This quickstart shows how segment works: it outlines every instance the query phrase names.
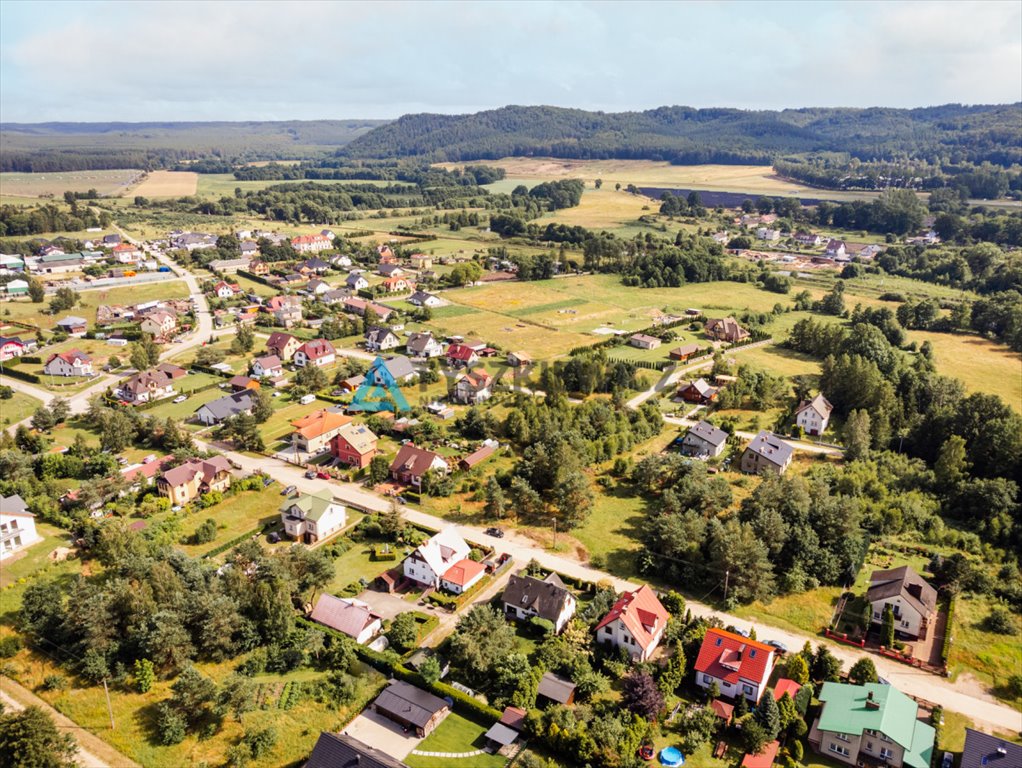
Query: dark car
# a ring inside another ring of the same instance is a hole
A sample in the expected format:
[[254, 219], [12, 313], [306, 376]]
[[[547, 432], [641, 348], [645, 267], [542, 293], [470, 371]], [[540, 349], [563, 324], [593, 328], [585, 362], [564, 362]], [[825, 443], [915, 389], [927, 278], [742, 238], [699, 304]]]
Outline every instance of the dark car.
[[397, 496], [396, 499], [398, 503], [402, 505], [406, 505], [408, 503], [405, 497], [401, 496]]
[[503, 530], [499, 528], [494, 527], [490, 527], [485, 530], [485, 534], [497, 538], [503, 538], [504, 534]]
[[268, 536], [269, 543], [276, 543], [280, 542], [281, 538], [279, 532], [271, 532]]
[[281, 491], [281, 495], [288, 496], [295, 492], [298, 488], [294, 485], [289, 485]]
[[269, 486], [273, 484], [275, 481], [273, 478], [267, 477], [263, 479], [263, 486], [264, 488]]
[[305, 479], [312, 479], [316, 478], [317, 471], [313, 469], [310, 469], [305, 472]]
[[780, 641], [774, 640], [766, 640], [765, 643], [773, 647], [777, 650], [779, 654], [783, 654], [787, 653], [788, 649], [786, 645]]

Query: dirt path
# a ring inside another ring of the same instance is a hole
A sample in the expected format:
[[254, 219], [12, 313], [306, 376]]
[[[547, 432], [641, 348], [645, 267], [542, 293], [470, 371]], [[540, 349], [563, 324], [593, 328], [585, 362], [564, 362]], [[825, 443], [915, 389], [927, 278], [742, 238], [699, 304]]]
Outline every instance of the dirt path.
[[75, 760], [84, 768], [139, 768], [138, 764], [118, 752], [112, 747], [59, 712], [46, 702], [10, 678], [0, 676], [0, 698], [6, 707], [19, 711], [29, 706], [38, 706], [50, 715], [60, 730], [71, 734], [78, 744], [79, 749]]

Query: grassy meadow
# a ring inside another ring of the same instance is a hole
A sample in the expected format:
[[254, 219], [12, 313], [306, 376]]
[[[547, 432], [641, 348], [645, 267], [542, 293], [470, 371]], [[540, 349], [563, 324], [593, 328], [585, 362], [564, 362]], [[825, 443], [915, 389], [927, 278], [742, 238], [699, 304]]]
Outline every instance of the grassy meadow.
[[43, 173], [24, 173], [10, 172], [0, 173], [0, 195], [24, 198], [55, 197], [62, 200], [64, 191], [85, 192], [94, 189], [102, 196], [119, 195], [142, 175], [142, 171], [131, 169], [117, 169]]

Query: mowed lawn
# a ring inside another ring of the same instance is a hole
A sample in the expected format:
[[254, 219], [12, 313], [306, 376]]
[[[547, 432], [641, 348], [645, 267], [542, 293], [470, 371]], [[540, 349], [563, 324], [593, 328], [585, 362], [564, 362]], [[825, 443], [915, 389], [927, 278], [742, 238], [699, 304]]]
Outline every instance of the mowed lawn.
[[[335, 570], [334, 578], [325, 586], [323, 591], [332, 594], [339, 594], [346, 586], [363, 578], [372, 581], [375, 577], [400, 564], [401, 550], [398, 551], [398, 559], [393, 561], [372, 561], [371, 556], [372, 543], [366, 542], [354, 542], [349, 550], [334, 560]], [[358, 514], [349, 508], [348, 513], [348, 524], [352, 522]]]
[[[457, 753], [472, 752], [483, 748], [484, 744], [483, 736], [490, 726], [480, 725], [453, 711], [415, 750], [421, 752], [436, 752]], [[502, 756], [483, 753], [455, 761], [446, 757], [429, 757], [412, 753], [403, 760], [411, 768], [449, 768], [453, 762], [471, 764], [472, 768], [502, 768], [508, 761]]]
[[198, 509], [193, 512], [189, 512], [182, 522], [182, 535], [187, 539], [208, 518], [213, 519], [218, 527], [217, 535], [214, 541], [198, 545], [184, 544], [179, 547], [191, 557], [199, 556], [221, 545], [250, 531], [254, 533], [264, 525], [279, 519], [279, 508], [283, 501], [279, 484], [273, 484], [267, 488], [257, 491], [244, 491], [228, 497], [221, 503], [208, 509]]
[[42, 404], [38, 399], [16, 391], [11, 399], [0, 400], [0, 424], [4, 425], [15, 424], [32, 415]]
[[54, 315], [49, 314], [48, 306], [49, 296], [44, 303], [34, 303], [28, 300], [20, 300], [3, 303], [4, 309], [10, 309], [10, 319], [51, 330], [60, 318], [69, 315], [85, 318], [91, 327], [95, 322], [97, 307], [102, 304], [119, 305], [130, 305], [160, 299], [185, 298], [189, 293], [187, 286], [182, 279], [168, 279], [168, 280], [129, 286], [81, 291], [79, 303], [71, 309]]

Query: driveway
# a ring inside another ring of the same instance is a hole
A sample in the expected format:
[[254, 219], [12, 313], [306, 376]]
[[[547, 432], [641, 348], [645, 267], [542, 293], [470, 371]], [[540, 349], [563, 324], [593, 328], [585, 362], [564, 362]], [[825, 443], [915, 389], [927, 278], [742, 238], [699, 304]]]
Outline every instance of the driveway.
[[367, 590], [358, 595], [358, 599], [368, 604], [374, 612], [386, 620], [392, 619], [398, 615], [413, 610], [428, 612], [425, 607], [404, 599], [401, 595], [382, 592], [375, 590]]
[[398, 725], [368, 709], [366, 709], [352, 721], [342, 732], [400, 761], [404, 760], [423, 740], [413, 734], [405, 733]]

